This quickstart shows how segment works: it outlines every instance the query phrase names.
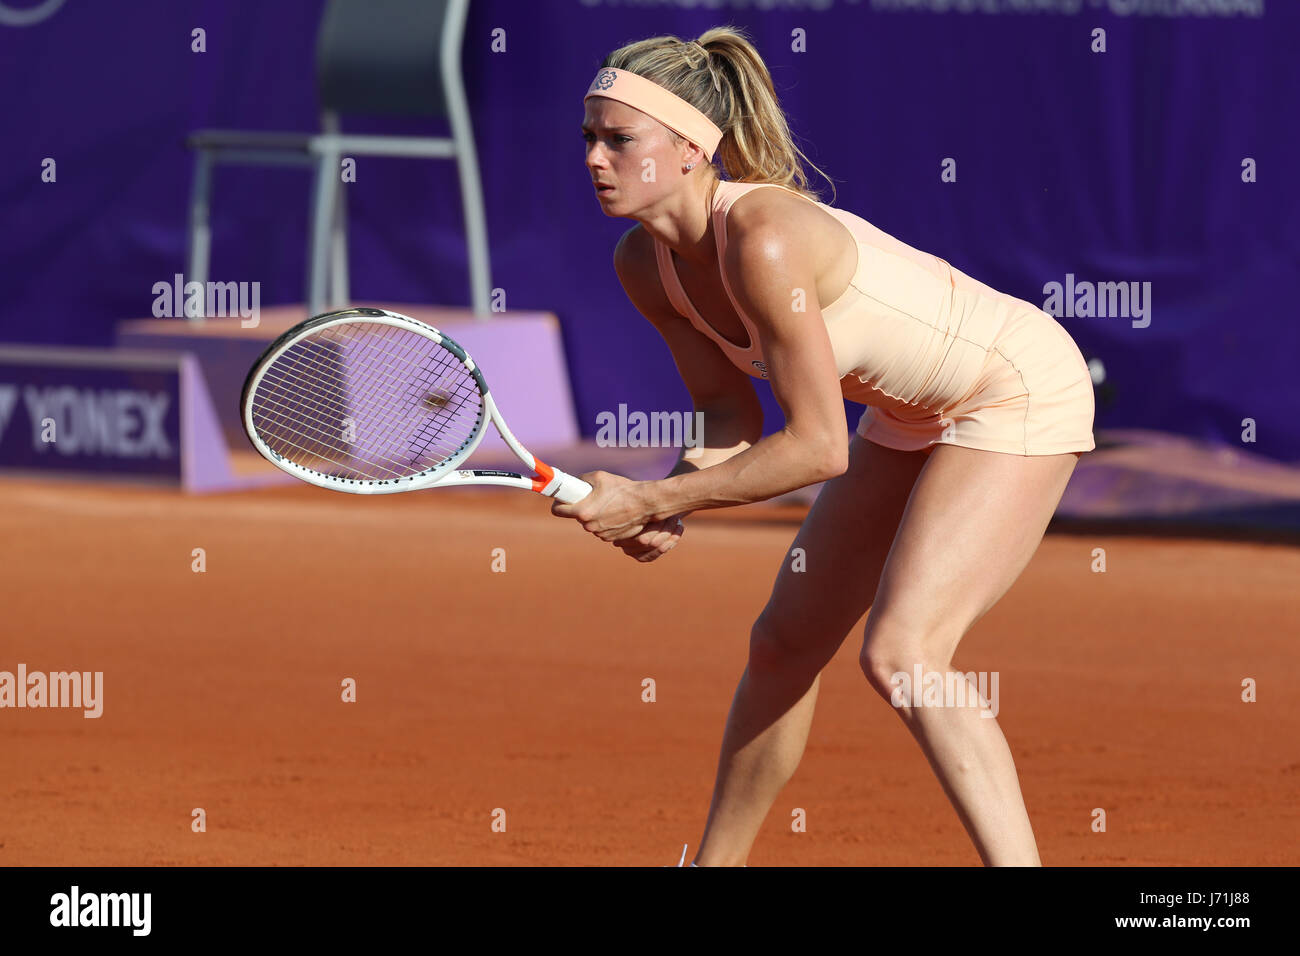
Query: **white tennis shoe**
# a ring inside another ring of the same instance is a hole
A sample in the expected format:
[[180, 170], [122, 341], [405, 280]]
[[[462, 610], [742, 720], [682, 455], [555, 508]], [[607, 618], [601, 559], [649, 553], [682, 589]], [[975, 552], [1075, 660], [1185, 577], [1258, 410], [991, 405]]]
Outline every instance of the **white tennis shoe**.
[[693, 860], [690, 864], [685, 864], [685, 858], [688, 845], [684, 844], [682, 855], [676, 867], [682, 867], [687, 866], [699, 868]]
[[[676, 867], [682, 867], [686, 866], [685, 859], [688, 844], [684, 844], [681, 858]], [[688, 866], [696, 867], [696, 864], [692, 861]]]

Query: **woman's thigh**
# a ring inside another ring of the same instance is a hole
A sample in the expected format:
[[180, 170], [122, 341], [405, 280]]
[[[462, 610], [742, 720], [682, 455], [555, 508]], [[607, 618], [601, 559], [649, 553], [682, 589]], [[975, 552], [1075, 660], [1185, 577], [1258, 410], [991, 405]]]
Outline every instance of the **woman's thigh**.
[[872, 603], [879, 578], [913, 486], [927, 458], [927, 452], [902, 452], [853, 436], [848, 470], [825, 483], [785, 557], [768, 601], [755, 626], [751, 649], [751, 664], [770, 658], [779, 666], [788, 666], [791, 657], [801, 658], [817, 671], [832, 657], [852, 627]]
[[943, 445], [937, 446], [918, 477], [883, 570], [864, 641], [863, 657], [895, 657], [901, 651], [920, 653], [946, 665], [964, 633], [998, 601], [1025, 568], [1039, 544], [1078, 459], [1077, 453], [1028, 457]]

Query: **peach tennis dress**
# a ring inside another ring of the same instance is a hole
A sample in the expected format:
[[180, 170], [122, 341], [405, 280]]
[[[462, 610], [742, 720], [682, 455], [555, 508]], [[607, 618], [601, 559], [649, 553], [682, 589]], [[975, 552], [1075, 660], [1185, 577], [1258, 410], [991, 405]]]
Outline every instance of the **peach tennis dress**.
[[[1028, 456], [1091, 451], [1095, 446], [1092, 433], [1094, 402], [1090, 373], [1076, 344], [1055, 318], [1030, 303], [988, 287], [936, 257], [906, 245], [852, 213], [815, 202], [846, 226], [857, 242], [858, 268], [843, 294], [822, 309], [845, 399], [868, 406], [856, 426], [859, 436], [890, 448], [912, 452], [943, 444]], [[753, 321], [739, 308], [723, 273], [722, 284], [749, 336], [748, 347], [739, 347], [718, 335], [689, 302], [675, 270], [670, 248], [654, 240], [660, 278], [670, 302], [693, 326], [716, 344], [734, 365], [754, 377], [766, 378], [765, 363]], [[716, 189], [711, 213], [719, 263], [724, 261], [727, 240], [726, 215], [734, 202], [755, 188], [784, 186], [720, 181]]]

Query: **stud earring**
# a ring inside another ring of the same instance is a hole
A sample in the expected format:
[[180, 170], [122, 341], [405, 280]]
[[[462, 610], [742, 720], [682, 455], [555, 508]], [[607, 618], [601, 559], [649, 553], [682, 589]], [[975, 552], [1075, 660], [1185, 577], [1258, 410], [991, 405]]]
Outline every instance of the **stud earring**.
[[695, 164], [691, 163], [686, 165], [685, 169], [688, 171], [694, 168]]

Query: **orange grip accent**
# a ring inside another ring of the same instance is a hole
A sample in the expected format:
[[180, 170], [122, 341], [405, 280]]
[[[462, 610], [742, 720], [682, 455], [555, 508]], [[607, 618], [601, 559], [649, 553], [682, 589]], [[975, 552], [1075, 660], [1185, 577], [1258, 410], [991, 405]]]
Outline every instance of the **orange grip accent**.
[[532, 490], [538, 492], [542, 492], [546, 486], [550, 484], [554, 477], [554, 473], [552, 468], [540, 460], [535, 458], [535, 470], [540, 477], [532, 480]]

